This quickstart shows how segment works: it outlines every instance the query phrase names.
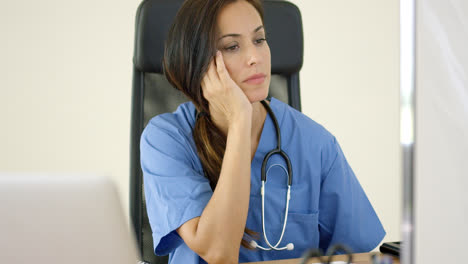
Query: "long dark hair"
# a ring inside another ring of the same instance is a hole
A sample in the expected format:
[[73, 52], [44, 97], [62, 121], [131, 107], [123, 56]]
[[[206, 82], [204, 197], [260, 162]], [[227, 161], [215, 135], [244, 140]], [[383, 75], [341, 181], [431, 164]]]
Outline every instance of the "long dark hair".
[[[187, 0], [183, 4], [176, 16], [165, 44], [165, 52], [163, 62], [165, 76], [174, 87], [184, 93], [193, 103], [199, 113], [209, 113], [208, 101], [202, 96], [201, 81], [208, 69], [209, 64], [216, 52], [216, 46], [215, 42], [218, 16], [221, 10], [227, 5], [238, 0]], [[209, 180], [212, 189], [215, 190], [220, 174], [224, 154], [226, 146], [226, 135], [221, 132], [212, 121], [209, 115], [200, 115], [197, 119], [193, 133], [194, 140], [196, 144], [198, 155], [200, 159], [206, 176]], [[263, 22], [263, 8], [260, 0], [245, 0], [257, 10]], [[245, 233], [257, 238], [257, 233], [246, 228]], [[253, 249], [248, 242], [243, 239], [241, 245], [247, 248]]]

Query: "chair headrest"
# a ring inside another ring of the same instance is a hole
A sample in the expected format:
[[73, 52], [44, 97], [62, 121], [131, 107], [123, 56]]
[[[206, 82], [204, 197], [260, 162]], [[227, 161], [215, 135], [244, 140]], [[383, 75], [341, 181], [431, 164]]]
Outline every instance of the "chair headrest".
[[[269, 0], [264, 0], [264, 21], [267, 34], [268, 43], [271, 51], [272, 74], [290, 74], [298, 72], [301, 69], [303, 61], [303, 36], [301, 15], [299, 10], [294, 4], [285, 1]], [[136, 69], [142, 72], [162, 73], [162, 62], [164, 51], [164, 43], [170, 27], [177, 12], [183, 2], [182, 0], [144, 0], [140, 5], [137, 11], [135, 31], [135, 41], [133, 62]]]

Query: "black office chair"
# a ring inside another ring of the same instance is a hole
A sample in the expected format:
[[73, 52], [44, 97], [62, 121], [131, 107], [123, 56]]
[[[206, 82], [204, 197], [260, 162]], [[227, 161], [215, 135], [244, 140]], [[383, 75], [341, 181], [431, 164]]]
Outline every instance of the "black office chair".
[[[150, 119], [154, 116], [162, 113], [175, 111], [178, 105], [189, 100], [182, 93], [171, 87], [163, 75], [161, 62], [163, 57], [165, 39], [176, 13], [183, 1], [179, 0], [145, 0], [139, 5], [136, 16], [134, 56], [133, 61], [133, 90], [132, 103], [130, 157], [130, 214], [138, 245], [143, 261], [152, 264], [167, 263], [169, 258], [155, 256], [152, 238], [152, 231], [147, 217], [140, 162], [139, 142], [142, 131]], [[268, 43], [271, 49], [272, 67], [272, 75], [270, 89], [270, 95], [290, 105], [300, 111], [301, 107], [299, 84], [299, 72], [302, 66], [303, 58], [303, 43], [302, 22], [300, 12], [296, 6], [288, 2], [271, 0], [264, 0], [265, 25]]]

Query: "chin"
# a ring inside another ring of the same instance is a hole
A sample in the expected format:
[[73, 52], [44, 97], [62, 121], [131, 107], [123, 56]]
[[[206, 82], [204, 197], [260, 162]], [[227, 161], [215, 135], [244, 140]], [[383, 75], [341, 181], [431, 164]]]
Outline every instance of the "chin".
[[265, 91], [267, 92], [260, 92], [252, 93], [247, 95], [247, 99], [249, 99], [250, 103], [254, 103], [259, 102], [266, 99], [268, 96], [268, 90]]
[[259, 102], [266, 99], [268, 97], [269, 87], [270, 82], [268, 80], [267, 82], [254, 88], [252, 87], [244, 87], [247, 89], [242, 89], [246, 95], [248, 99], [252, 104], [256, 102]]
[[252, 90], [246, 93], [246, 95], [248, 99], [252, 104], [266, 99], [268, 95], [269, 87], [267, 86], [266, 88], [264, 87], [258, 89]]

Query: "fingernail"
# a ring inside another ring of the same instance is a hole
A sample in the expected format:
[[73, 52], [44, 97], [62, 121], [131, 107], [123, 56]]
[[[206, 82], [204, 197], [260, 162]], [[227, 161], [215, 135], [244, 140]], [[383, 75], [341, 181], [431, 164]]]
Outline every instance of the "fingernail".
[[221, 52], [218, 50], [217, 49], [216, 56], [220, 56]]

